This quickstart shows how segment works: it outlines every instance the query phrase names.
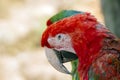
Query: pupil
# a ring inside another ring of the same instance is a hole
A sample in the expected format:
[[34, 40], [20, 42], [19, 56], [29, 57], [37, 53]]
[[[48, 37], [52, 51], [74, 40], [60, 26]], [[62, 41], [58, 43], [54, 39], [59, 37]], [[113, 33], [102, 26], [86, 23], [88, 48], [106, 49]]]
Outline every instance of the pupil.
[[61, 35], [58, 35], [58, 39], [60, 40], [61, 39]]

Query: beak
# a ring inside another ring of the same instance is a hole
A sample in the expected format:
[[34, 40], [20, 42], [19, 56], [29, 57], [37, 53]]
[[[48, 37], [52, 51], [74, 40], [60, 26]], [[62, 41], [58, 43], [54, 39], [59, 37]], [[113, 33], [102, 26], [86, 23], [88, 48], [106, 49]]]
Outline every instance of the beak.
[[48, 60], [53, 67], [57, 70], [63, 73], [70, 74], [72, 73], [70, 72], [69, 72], [67, 68], [62, 64], [68, 62], [78, 59], [76, 58], [78, 58], [77, 55], [74, 54], [74, 53], [62, 50], [60, 51], [58, 51], [54, 49], [52, 49], [45, 47], [45, 52]]

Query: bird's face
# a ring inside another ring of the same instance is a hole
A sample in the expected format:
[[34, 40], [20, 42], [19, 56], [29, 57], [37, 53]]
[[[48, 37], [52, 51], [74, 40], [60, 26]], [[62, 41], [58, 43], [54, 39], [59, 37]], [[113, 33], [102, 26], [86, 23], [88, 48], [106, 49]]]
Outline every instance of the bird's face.
[[46, 55], [48, 59], [48, 60], [54, 68], [61, 72], [65, 73], [70, 74], [70, 73], [63, 64], [63, 63], [71, 61], [77, 59], [77, 57], [75, 53], [75, 51], [72, 46], [71, 39], [71, 38], [68, 34], [59, 33], [59, 34], [54, 35], [56, 36], [49, 36], [47, 40], [48, 44], [52, 47], [50, 48], [49, 49], [46, 45], [45, 47]]
[[63, 50], [75, 53], [74, 49], [73, 49], [72, 45], [71, 41], [72, 43], [71, 38], [68, 34], [64, 34], [60, 33], [58, 34], [53, 37], [50, 36], [47, 41], [48, 41], [49, 45], [55, 49], [59, 51]]

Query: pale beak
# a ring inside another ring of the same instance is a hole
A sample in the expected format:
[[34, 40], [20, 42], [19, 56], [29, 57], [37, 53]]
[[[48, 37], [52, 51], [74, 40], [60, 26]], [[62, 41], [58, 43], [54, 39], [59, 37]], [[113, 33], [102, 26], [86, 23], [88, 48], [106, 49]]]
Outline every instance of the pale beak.
[[75, 60], [78, 58], [75, 54], [71, 52], [65, 51], [61, 50], [63, 51], [58, 51], [54, 49], [52, 49], [45, 47], [45, 52], [48, 60], [53, 67], [57, 70], [63, 73], [70, 74], [72, 73], [69, 71], [68, 70], [63, 64], [63, 63]]

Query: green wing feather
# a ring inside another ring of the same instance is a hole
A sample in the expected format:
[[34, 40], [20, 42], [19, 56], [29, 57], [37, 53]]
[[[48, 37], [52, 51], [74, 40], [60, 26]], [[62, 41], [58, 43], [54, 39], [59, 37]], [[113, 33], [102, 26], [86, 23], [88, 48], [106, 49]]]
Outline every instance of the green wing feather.
[[71, 62], [72, 68], [72, 80], [80, 80], [78, 72], [78, 59], [76, 60]]

